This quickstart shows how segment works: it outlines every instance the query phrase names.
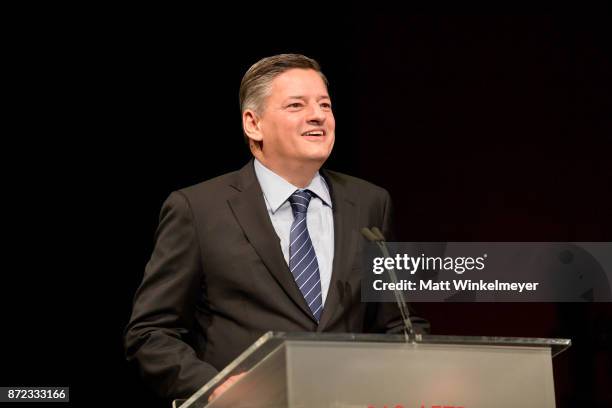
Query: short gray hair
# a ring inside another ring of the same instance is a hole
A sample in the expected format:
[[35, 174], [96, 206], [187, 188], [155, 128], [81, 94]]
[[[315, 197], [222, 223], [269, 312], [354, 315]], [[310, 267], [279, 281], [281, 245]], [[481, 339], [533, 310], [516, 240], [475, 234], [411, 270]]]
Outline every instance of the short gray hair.
[[317, 71], [327, 87], [328, 83], [327, 79], [321, 70], [319, 63], [315, 60], [300, 54], [280, 54], [261, 59], [250, 67], [243, 77], [240, 86], [239, 96], [241, 113], [248, 109], [255, 111], [258, 115], [262, 114], [266, 97], [269, 96], [272, 81], [276, 77], [286, 71], [297, 68], [304, 69], [311, 69]]

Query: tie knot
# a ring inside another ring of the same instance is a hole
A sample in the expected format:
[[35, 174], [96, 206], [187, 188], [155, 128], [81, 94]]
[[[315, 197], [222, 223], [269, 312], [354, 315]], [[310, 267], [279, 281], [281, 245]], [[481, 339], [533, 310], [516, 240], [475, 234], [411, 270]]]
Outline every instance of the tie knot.
[[311, 199], [313, 194], [308, 190], [298, 190], [292, 194], [288, 199], [291, 205], [294, 215], [298, 213], [306, 213]]

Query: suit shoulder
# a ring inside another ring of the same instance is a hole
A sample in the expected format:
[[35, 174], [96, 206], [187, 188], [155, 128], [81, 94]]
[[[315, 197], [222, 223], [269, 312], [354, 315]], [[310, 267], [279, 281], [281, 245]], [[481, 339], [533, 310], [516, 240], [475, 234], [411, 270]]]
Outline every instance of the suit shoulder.
[[178, 192], [189, 198], [201, 196], [209, 196], [212, 194], [219, 194], [223, 195], [224, 191], [228, 193], [232, 191], [231, 186], [235, 181], [237, 177], [238, 171], [233, 171], [201, 182], [196, 184], [179, 189]]
[[201, 182], [193, 185], [181, 188], [170, 193], [166, 201], [167, 204], [174, 204], [187, 205], [192, 208], [210, 208], [210, 206], [217, 206], [223, 203], [237, 191], [231, 186], [234, 185], [239, 171], [233, 171]]

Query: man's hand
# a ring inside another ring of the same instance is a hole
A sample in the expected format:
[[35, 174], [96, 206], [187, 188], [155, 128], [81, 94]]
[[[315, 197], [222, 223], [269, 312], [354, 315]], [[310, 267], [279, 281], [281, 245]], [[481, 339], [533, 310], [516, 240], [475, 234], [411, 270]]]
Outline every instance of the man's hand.
[[247, 372], [231, 376], [224, 382], [214, 390], [214, 392], [210, 395], [208, 400], [209, 402], [221, 395], [223, 393], [236, 382], [246, 374], [246, 373]]

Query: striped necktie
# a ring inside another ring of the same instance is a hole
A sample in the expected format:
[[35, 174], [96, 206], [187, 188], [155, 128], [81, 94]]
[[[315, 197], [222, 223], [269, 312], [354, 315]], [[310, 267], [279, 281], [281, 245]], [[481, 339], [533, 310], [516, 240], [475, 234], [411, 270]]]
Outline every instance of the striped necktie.
[[307, 212], [310, 201], [313, 195], [309, 190], [298, 190], [288, 198], [292, 208], [294, 217], [290, 233], [289, 258], [289, 267], [293, 276], [311, 311], [318, 322], [320, 319], [323, 307], [319, 268], [314, 248], [307, 227]]

